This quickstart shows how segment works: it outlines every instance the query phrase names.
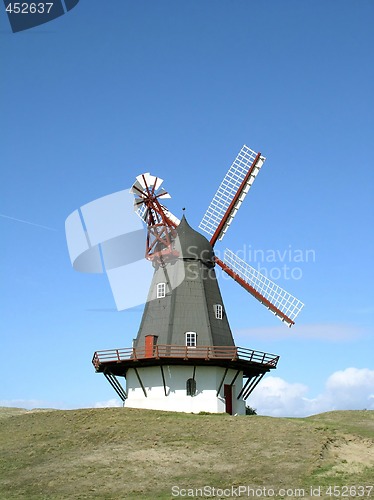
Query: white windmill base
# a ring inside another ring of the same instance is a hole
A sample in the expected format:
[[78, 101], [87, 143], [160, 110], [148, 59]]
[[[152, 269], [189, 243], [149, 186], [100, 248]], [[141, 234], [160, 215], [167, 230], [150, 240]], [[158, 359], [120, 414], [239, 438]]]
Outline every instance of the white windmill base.
[[[193, 413], [205, 412], [214, 413], [229, 413], [241, 415], [245, 415], [245, 403], [243, 399], [236, 399], [242, 388], [243, 372], [239, 373], [236, 378], [237, 370], [229, 369], [224, 378], [225, 368], [213, 366], [196, 366], [195, 372], [193, 366], [163, 365], [165, 383], [164, 387], [160, 366], [138, 368], [137, 371], [143, 385], [142, 387], [134, 369], [130, 368], [127, 372], [126, 377], [127, 398], [124, 407]], [[191, 378], [196, 382], [196, 391], [194, 395], [188, 395], [188, 382]], [[230, 394], [225, 399], [225, 392]], [[231, 398], [231, 404], [226, 400]], [[234, 378], [236, 383], [231, 385]], [[231, 386], [231, 391], [227, 386]]]

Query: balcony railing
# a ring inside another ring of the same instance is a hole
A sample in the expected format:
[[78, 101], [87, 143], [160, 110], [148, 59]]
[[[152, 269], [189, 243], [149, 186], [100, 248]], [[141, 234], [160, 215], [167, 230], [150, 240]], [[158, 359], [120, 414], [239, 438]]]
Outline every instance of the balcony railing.
[[233, 346], [203, 346], [191, 347], [175, 345], [155, 345], [151, 349], [144, 347], [95, 351], [92, 362], [97, 370], [102, 364], [113, 363], [117, 363], [129, 361], [139, 361], [147, 359], [163, 359], [168, 358], [188, 360], [200, 359], [211, 360], [223, 359], [227, 360], [251, 362], [275, 368], [279, 359], [277, 355], [257, 351], [246, 348]]

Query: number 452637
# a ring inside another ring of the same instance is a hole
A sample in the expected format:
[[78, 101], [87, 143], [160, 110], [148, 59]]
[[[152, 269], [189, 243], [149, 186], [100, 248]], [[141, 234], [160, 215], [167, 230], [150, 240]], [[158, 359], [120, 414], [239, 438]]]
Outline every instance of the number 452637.
[[8, 13], [21, 14], [33, 14], [38, 13], [42, 14], [45, 13], [49, 14], [53, 6], [53, 2], [47, 3], [42, 2], [36, 3], [11, 2], [6, 6], [6, 10]]

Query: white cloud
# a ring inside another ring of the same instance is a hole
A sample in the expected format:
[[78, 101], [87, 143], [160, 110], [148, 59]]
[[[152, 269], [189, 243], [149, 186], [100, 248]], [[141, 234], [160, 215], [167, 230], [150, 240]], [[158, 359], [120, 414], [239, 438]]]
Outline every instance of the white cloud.
[[307, 386], [297, 383], [290, 383], [278, 377], [268, 377], [263, 380], [249, 398], [246, 404], [257, 409], [257, 414], [273, 416], [289, 416], [293, 417], [306, 416], [332, 410], [374, 409], [374, 396], [372, 392], [374, 385], [374, 371], [366, 368], [360, 369], [351, 367], [341, 371], [334, 372], [326, 381], [324, 391], [315, 398], [310, 399], [306, 397], [309, 390]]
[[347, 409], [352, 409], [360, 405], [366, 407], [371, 404], [374, 410], [374, 402], [370, 401], [372, 392], [374, 385], [374, 370], [351, 368], [347, 368], [346, 370], [333, 373], [328, 379], [326, 383], [326, 394], [329, 398], [334, 400], [340, 406], [345, 405]]
[[248, 405], [257, 409], [258, 413], [262, 415], [281, 416], [291, 415], [294, 416], [302, 415], [305, 411], [303, 402], [308, 391], [308, 387], [302, 384], [296, 383], [289, 383], [278, 377], [270, 377], [264, 378], [247, 401]]
[[264, 327], [239, 329], [235, 331], [235, 339], [239, 341], [246, 339], [264, 339], [268, 340], [291, 339], [295, 340], [312, 339], [321, 339], [331, 341], [348, 341], [354, 339], [360, 338], [366, 334], [364, 329], [353, 325], [328, 323], [326, 324], [315, 324], [295, 325], [291, 328], [286, 328], [285, 324], [272, 327]]
[[116, 407], [122, 407], [122, 403], [117, 399], [115, 398], [113, 398], [106, 401], [98, 402], [95, 403], [94, 407], [97, 408]]

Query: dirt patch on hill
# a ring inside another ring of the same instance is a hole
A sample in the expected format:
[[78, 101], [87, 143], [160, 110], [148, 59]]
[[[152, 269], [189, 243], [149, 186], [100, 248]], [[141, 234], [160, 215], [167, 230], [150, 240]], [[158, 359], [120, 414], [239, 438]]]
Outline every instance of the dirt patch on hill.
[[323, 459], [335, 462], [331, 469], [325, 475], [330, 476], [334, 475], [338, 472], [361, 473], [365, 468], [374, 467], [374, 441], [367, 439], [363, 439], [356, 436], [341, 436], [330, 440], [326, 445], [323, 454]]

